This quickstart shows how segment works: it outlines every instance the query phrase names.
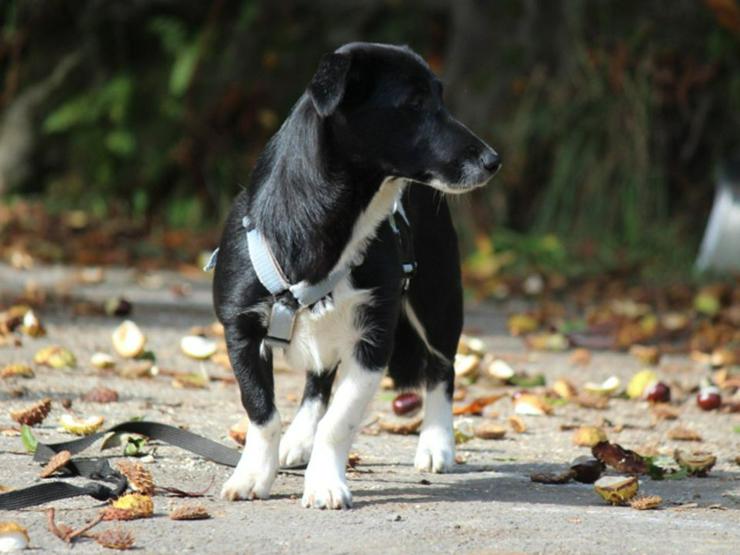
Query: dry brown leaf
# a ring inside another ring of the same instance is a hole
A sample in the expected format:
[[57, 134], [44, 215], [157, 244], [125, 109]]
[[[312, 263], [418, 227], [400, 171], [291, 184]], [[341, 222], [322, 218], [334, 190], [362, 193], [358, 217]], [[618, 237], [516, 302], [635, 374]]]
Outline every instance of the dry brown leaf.
[[194, 506], [182, 506], [174, 508], [170, 513], [169, 518], [172, 520], [202, 520], [211, 518], [211, 516], [205, 507], [198, 505]]
[[642, 496], [644, 497], [635, 498], [630, 501], [630, 506], [635, 509], [640, 510], [648, 510], [658, 508], [662, 503], [662, 498], [659, 496]]
[[602, 410], [608, 408], [609, 402], [609, 398], [605, 396], [589, 394], [587, 393], [581, 393], [572, 400], [581, 407], [586, 408]]
[[380, 429], [388, 433], [394, 434], [407, 435], [414, 433], [419, 429], [422, 423], [422, 418], [418, 418], [411, 420], [403, 419], [405, 420], [395, 419], [391, 420], [381, 418], [378, 422]]
[[519, 415], [513, 415], [508, 418], [509, 423], [513, 430], [517, 433], [523, 433], [527, 431], [527, 427], [524, 421]]
[[506, 430], [501, 426], [494, 423], [495, 422], [483, 421], [474, 428], [474, 435], [479, 438], [490, 440], [496, 440], [504, 438], [506, 434]]
[[51, 457], [38, 476], [42, 478], [47, 478], [65, 466], [71, 459], [71, 453], [67, 450], [62, 450]]
[[586, 366], [591, 363], [592, 356], [591, 351], [585, 348], [576, 348], [573, 352], [570, 357], [570, 363], [575, 365], [582, 366]]
[[635, 452], [624, 448], [618, 444], [606, 442], [603, 442], [596, 445], [592, 448], [592, 453], [598, 460], [620, 472], [628, 474], [643, 474], [647, 472], [647, 464], [643, 458]]
[[654, 417], [658, 420], [674, 420], [678, 418], [680, 414], [678, 410], [670, 405], [666, 403], [657, 403], [652, 405], [651, 406], [651, 412]]
[[453, 410], [453, 415], [481, 415], [485, 407], [493, 403], [506, 396], [506, 394], [498, 394], [490, 396], [480, 397], [475, 399], [467, 405], [454, 407]]
[[673, 440], [680, 441], [695, 441], [699, 442], [703, 440], [701, 435], [697, 432], [689, 428], [681, 426], [677, 426], [667, 431], [668, 438]]
[[113, 389], [100, 386], [102, 387], [97, 387], [87, 392], [82, 398], [82, 401], [100, 403], [106, 403], [117, 402], [119, 398], [118, 393]]

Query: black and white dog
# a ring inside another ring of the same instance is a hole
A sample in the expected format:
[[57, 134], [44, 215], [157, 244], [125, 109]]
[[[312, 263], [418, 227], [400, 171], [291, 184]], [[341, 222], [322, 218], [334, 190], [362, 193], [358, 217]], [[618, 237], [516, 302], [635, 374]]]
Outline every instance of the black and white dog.
[[[258, 160], [249, 189], [238, 195], [225, 225], [214, 281], [214, 299], [217, 316], [224, 325], [229, 354], [250, 421], [245, 449], [236, 470], [223, 487], [222, 496], [230, 500], [268, 497], [279, 466], [307, 463], [302, 504], [307, 507], [346, 508], [352, 505], [344, 471], [352, 441], [386, 368], [398, 388], [426, 387], [424, 416], [414, 465], [421, 471], [444, 472], [455, 463], [451, 402], [454, 375], [453, 361], [462, 327], [462, 294], [457, 238], [445, 200], [439, 193], [463, 193], [485, 184], [501, 166], [498, 154], [448, 113], [442, 101], [442, 85], [422, 58], [406, 47], [352, 42], [323, 57], [308, 88]], [[281, 441], [281, 420], [275, 405], [271, 347], [265, 343], [272, 306], [292, 293], [270, 294], [252, 264], [243, 222], [245, 215], [266, 243], [288, 283], [317, 284], [342, 267], [350, 270], [322, 300], [297, 311], [291, 339], [284, 352], [290, 366], [308, 372], [301, 406]], [[405, 289], [401, 249], [388, 219], [397, 201], [403, 205], [412, 233], [418, 271]]]

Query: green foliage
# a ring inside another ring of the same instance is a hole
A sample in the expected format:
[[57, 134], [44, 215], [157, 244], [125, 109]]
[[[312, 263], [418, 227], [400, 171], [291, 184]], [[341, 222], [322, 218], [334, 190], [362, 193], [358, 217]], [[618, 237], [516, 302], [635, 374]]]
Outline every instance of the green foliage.
[[[108, 210], [179, 226], [211, 225], [223, 215], [235, 193], [248, 182], [255, 159], [303, 89], [321, 55], [343, 41], [359, 39], [411, 44], [445, 78], [452, 110], [504, 154], [504, 171], [476, 201], [476, 217], [460, 209], [463, 237], [491, 236], [491, 219], [496, 218], [495, 252], [516, 252], [516, 258], [499, 261], [514, 269], [531, 263], [568, 271], [588, 271], [589, 265], [608, 265], [625, 255], [668, 260], [667, 264], [685, 264], [697, 243], [711, 197], [713, 164], [732, 144], [740, 144], [740, 53], [737, 36], [722, 26], [703, 2], [676, 0], [669, 10], [632, 0], [617, 3], [553, 1], [524, 3], [514, 0], [473, 4], [383, 2], [363, 7], [339, 3], [306, 6], [305, 2], [252, 0], [110, 3], [79, 0], [73, 18], [63, 2], [50, 2], [40, 11], [34, 3], [11, 0], [0, 4], [1, 31], [10, 48], [0, 49], [0, 84], [20, 78], [18, 92], [39, 82], [71, 51], [80, 51], [82, 64], [38, 112], [42, 117], [36, 169], [20, 192], [43, 192], [54, 208], [86, 208], [99, 213]], [[591, 261], [573, 254], [577, 244], [586, 240], [598, 243]], [[11, 60], [12, 42], [21, 40], [19, 60]]]
[[31, 453], [35, 453], [37, 448], [38, 442], [29, 426], [24, 424], [21, 428], [21, 440], [23, 445], [27, 452]]
[[196, 38], [190, 38], [182, 22], [170, 17], [157, 17], [152, 20], [149, 26], [150, 30], [160, 38], [164, 50], [173, 60], [170, 72], [169, 87], [169, 93], [177, 97], [183, 95], [191, 81], [203, 47], [203, 36]]

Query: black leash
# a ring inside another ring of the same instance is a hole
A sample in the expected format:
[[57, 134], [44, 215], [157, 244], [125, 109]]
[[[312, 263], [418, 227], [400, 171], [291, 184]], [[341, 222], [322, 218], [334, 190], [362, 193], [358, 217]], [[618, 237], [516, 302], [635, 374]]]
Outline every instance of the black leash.
[[[102, 501], [118, 497], [125, 491], [128, 485], [127, 479], [118, 471], [112, 468], [106, 458], [90, 458], [86, 459], [71, 459], [64, 467], [67, 476], [79, 476], [99, 481], [111, 483], [112, 487], [93, 482], [80, 487], [60, 481], [43, 483], [6, 493], [0, 495], [0, 510], [14, 510], [62, 499], [86, 495]], [[33, 460], [40, 463], [46, 463], [56, 454], [65, 450], [74, 455], [86, 449], [108, 433], [135, 433], [176, 446], [201, 456], [218, 464], [235, 467], [241, 455], [239, 451], [180, 428], [154, 422], [140, 421], [131, 421], [114, 426], [104, 431], [89, 435], [75, 440], [51, 444], [38, 443]]]

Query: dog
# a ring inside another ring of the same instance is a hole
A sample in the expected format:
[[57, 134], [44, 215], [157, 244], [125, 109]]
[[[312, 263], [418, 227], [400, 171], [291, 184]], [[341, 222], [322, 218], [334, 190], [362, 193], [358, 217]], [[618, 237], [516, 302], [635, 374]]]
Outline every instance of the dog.
[[[249, 188], [238, 194], [224, 226], [213, 283], [215, 311], [224, 328], [229, 355], [250, 422], [245, 447], [236, 469], [223, 487], [221, 496], [229, 500], [267, 498], [279, 467], [306, 464], [303, 507], [348, 509], [353, 501], [346, 482], [345, 467], [353, 438], [386, 370], [399, 389], [425, 387], [424, 413], [414, 465], [422, 472], [446, 472], [455, 464], [452, 418], [453, 362], [463, 323], [462, 289], [457, 237], [443, 193], [460, 194], [484, 185], [502, 165], [498, 154], [446, 111], [441, 83], [422, 58], [406, 46], [351, 42], [324, 56], [306, 90], [256, 162]], [[281, 420], [275, 405], [270, 329], [280, 318], [285, 324], [283, 350], [290, 366], [307, 372], [301, 406], [281, 440]], [[270, 291], [260, 270], [266, 264], [286, 283], [309, 288], [332, 279], [331, 290], [309, 306], [300, 306], [290, 291]], [[405, 248], [389, 215], [400, 212], [410, 231]], [[249, 231], [257, 233], [269, 260], [255, 263]], [[417, 270], [411, 279], [404, 258], [412, 247]]]

